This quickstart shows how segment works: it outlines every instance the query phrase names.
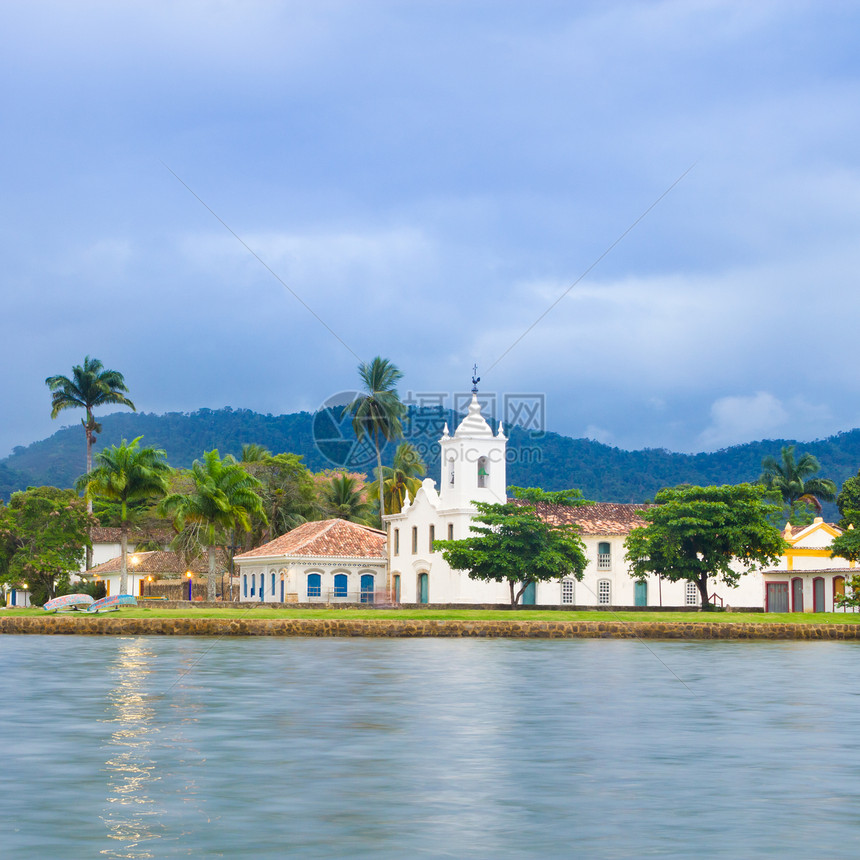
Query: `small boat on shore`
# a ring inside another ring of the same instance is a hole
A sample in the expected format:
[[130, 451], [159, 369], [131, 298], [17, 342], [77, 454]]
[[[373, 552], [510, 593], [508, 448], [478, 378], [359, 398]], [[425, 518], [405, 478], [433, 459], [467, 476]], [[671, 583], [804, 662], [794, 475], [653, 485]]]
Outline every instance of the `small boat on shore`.
[[122, 606], [137, 606], [137, 600], [133, 595], [123, 594], [108, 596], [94, 602], [87, 607], [87, 611], [93, 613], [97, 613], [101, 611], [116, 611]]
[[94, 598], [86, 594], [69, 594], [54, 598], [46, 602], [42, 608], [46, 611], [64, 610], [71, 611], [82, 611], [87, 609], [95, 603]]

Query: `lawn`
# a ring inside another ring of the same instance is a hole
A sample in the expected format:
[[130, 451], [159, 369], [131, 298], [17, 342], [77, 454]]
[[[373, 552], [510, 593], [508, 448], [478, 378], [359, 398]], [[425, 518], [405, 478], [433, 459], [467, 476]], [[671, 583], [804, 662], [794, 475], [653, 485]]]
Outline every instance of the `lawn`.
[[[250, 606], [174, 609], [154, 607], [124, 608], [117, 612], [105, 613], [100, 617], [157, 618], [234, 618], [251, 619], [318, 618], [393, 620], [407, 619], [456, 620], [478, 621], [485, 620], [562, 621], [698, 623], [772, 623], [829, 624], [860, 623], [860, 613], [763, 613], [717, 612], [605, 611], [491, 610], [463, 609], [376, 609], [295, 608], [267, 607], [254, 604]], [[44, 616], [44, 611], [38, 608], [0, 609], [0, 616]], [[94, 617], [84, 612], [70, 614], [82, 617]]]

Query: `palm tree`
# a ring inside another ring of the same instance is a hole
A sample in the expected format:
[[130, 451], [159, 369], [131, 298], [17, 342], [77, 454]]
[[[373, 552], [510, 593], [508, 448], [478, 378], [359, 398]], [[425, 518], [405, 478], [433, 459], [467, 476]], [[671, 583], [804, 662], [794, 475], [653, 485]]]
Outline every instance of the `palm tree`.
[[96, 456], [96, 468], [78, 480], [76, 489], [83, 490], [88, 501], [95, 497], [119, 503], [121, 531], [121, 565], [120, 594], [128, 593], [127, 569], [129, 509], [131, 503], [164, 496], [168, 488], [168, 479], [171, 469], [166, 460], [165, 451], [151, 447], [140, 448], [141, 437], [137, 437], [130, 444], [123, 438], [121, 445], [102, 450]]
[[216, 581], [215, 573], [217, 540], [228, 530], [240, 527], [246, 531], [251, 530], [251, 517], [266, 518], [262, 503], [256, 489], [261, 483], [242, 468], [232, 456], [228, 455], [222, 460], [217, 450], [205, 452], [202, 459], [195, 460], [189, 473], [191, 487], [187, 493], [173, 493], [165, 497], [159, 505], [159, 514], [172, 518], [177, 532], [182, 532], [188, 522], [203, 531], [202, 538], [208, 550], [207, 600], [214, 601]]
[[[386, 514], [399, 513], [402, 509], [407, 492], [413, 500], [421, 484], [421, 479], [426, 473], [426, 466], [417, 449], [408, 442], [403, 442], [397, 447], [394, 457], [392, 467], [383, 467], [383, 495]], [[368, 488], [374, 495], [378, 494], [378, 481], [374, 481]]]
[[821, 502], [832, 502], [836, 499], [837, 488], [834, 482], [828, 479], [813, 477], [820, 469], [820, 463], [813, 454], [805, 453], [795, 460], [795, 445], [781, 447], [780, 461], [770, 455], [762, 459], [762, 473], [758, 482], [780, 494], [784, 503], [793, 508], [797, 502], [802, 501], [813, 505], [821, 513]]
[[[396, 391], [396, 384], [402, 377], [402, 372], [390, 361], [377, 356], [370, 363], [362, 362], [358, 369], [364, 392], [344, 408], [343, 415], [352, 414], [352, 425], [358, 439], [368, 438], [372, 440], [376, 453], [378, 478], [382, 477], [382, 465], [381, 454], [383, 443], [402, 437], [401, 418], [406, 411]], [[383, 483], [378, 481], [378, 495], [380, 516], [384, 512]]]
[[44, 381], [52, 393], [52, 405], [51, 418], [55, 419], [61, 411], [71, 408], [82, 408], [86, 410], [86, 418], [81, 420], [86, 433], [87, 452], [86, 459], [87, 473], [92, 472], [92, 447], [98, 433], [102, 432], [102, 427], [93, 417], [93, 408], [110, 404], [124, 405], [136, 411], [134, 403], [124, 395], [128, 390], [122, 374], [117, 371], [104, 369], [100, 360], [86, 356], [82, 366], [74, 366], [72, 370], [72, 378], [60, 375], [49, 377]]
[[333, 476], [328, 484], [323, 489], [323, 502], [327, 512], [337, 518], [366, 525], [372, 514], [372, 506], [366, 500], [357, 479], [347, 474]]

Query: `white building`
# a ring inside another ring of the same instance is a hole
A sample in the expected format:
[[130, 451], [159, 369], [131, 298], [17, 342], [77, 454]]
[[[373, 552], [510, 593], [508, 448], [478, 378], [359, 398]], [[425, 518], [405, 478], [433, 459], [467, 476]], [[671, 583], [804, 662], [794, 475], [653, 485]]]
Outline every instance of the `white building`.
[[240, 602], [295, 603], [317, 602], [336, 603], [389, 603], [384, 532], [341, 519], [305, 523], [270, 542], [233, 558], [238, 570]]

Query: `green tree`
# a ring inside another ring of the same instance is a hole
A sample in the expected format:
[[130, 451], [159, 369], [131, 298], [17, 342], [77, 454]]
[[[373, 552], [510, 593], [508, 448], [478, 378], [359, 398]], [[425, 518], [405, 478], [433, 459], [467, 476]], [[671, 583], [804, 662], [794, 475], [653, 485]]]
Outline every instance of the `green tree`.
[[357, 439], [362, 440], [366, 438], [372, 441], [376, 455], [377, 465], [378, 501], [380, 516], [384, 510], [383, 484], [380, 478], [383, 474], [381, 453], [385, 443], [402, 437], [402, 418], [406, 410], [399, 398], [396, 388], [397, 383], [402, 377], [402, 372], [390, 361], [377, 356], [369, 363], [363, 362], [357, 367], [364, 392], [344, 408], [343, 413], [352, 415], [352, 423]]
[[842, 517], [839, 526], [844, 529], [850, 524], [857, 524], [860, 519], [860, 484], [860, 471], [858, 475], [845, 480], [835, 501]]
[[672, 582], [684, 580], [696, 583], [704, 610], [711, 609], [707, 582], [711, 576], [732, 587], [736, 586], [742, 574], [761, 566], [776, 563], [786, 548], [785, 541], [769, 519], [774, 507], [765, 500], [767, 490], [761, 485], [742, 484], [708, 487], [688, 486], [662, 490], [656, 494], [654, 506], [643, 509], [640, 514], [649, 524], [633, 529], [625, 542], [632, 577], [640, 580], [654, 573]]
[[[97, 435], [102, 429], [101, 424], [94, 419], [93, 410], [97, 407], [112, 404], [124, 405], [136, 411], [133, 402], [125, 395], [128, 391], [123, 375], [118, 371], [105, 369], [100, 360], [85, 356], [84, 364], [72, 367], [72, 378], [60, 375], [48, 377], [45, 382], [52, 394], [52, 404], [51, 418], [55, 419], [61, 411], [73, 408], [84, 408], [86, 416], [81, 422], [85, 430], [86, 442], [86, 473], [92, 472], [92, 449]], [[92, 562], [92, 544], [87, 541], [86, 568], [90, 569]], [[87, 506], [88, 513], [92, 514], [92, 501]]]
[[327, 516], [346, 520], [364, 525], [370, 524], [373, 514], [373, 506], [367, 502], [364, 493], [364, 488], [355, 477], [347, 474], [334, 475], [323, 488], [322, 494], [323, 500], [323, 511]]
[[509, 486], [507, 491], [515, 498], [527, 501], [533, 504], [541, 503], [571, 507], [575, 507], [593, 504], [593, 502], [584, 499], [580, 490], [574, 488], [558, 491], [546, 491], [540, 488]]
[[85, 493], [85, 498], [90, 502], [94, 497], [119, 504], [119, 515], [121, 534], [121, 561], [120, 594], [128, 594], [128, 534], [131, 505], [160, 498], [166, 495], [168, 488], [168, 477], [172, 471], [166, 460], [165, 451], [150, 447], [140, 448], [140, 436], [129, 443], [124, 438], [119, 446], [114, 445], [97, 453], [95, 468], [87, 475], [80, 477], [75, 488]]
[[538, 516], [535, 505], [523, 501], [494, 504], [475, 502], [477, 513], [474, 517], [470, 537], [458, 540], [436, 540], [433, 546], [453, 569], [468, 571], [470, 578], [486, 581], [508, 582], [511, 605], [516, 606], [528, 585], [534, 582], [559, 580], [569, 575], [580, 581], [587, 566], [585, 550], [576, 525], [552, 525]]
[[797, 513], [798, 503], [811, 504], [820, 515], [822, 502], [833, 502], [836, 496], [836, 486], [833, 481], [815, 476], [820, 469], [819, 461], [812, 454], [806, 453], [795, 459], [795, 445], [781, 447], [781, 455], [779, 461], [770, 454], [762, 459], [762, 473], [758, 481], [769, 490], [777, 492], [789, 510], [789, 516]]
[[[411, 443], [403, 441], [399, 444], [395, 452], [392, 467], [382, 467], [383, 481], [383, 496], [386, 514], [399, 513], [402, 509], [407, 493], [413, 500], [421, 484], [421, 479], [426, 473], [426, 465], [417, 449]], [[379, 497], [378, 479], [367, 488], [370, 494]]]
[[256, 491], [260, 484], [259, 480], [247, 473], [230, 454], [222, 460], [217, 449], [204, 453], [202, 459], [195, 460], [188, 474], [190, 484], [187, 492], [168, 494], [159, 505], [159, 513], [172, 519], [176, 530], [181, 533], [188, 523], [203, 531], [201, 543], [208, 548], [207, 600], [214, 601], [216, 594], [216, 548], [219, 542], [226, 543], [226, 532], [239, 527], [246, 531], [251, 530], [251, 517], [266, 518], [261, 499]]
[[33, 604], [41, 605], [68, 585], [70, 573], [78, 570], [85, 556], [85, 548], [89, 543], [90, 516], [82, 499], [72, 490], [65, 490], [52, 487], [38, 487], [13, 493], [7, 506], [0, 506], [0, 579], [6, 584], [18, 587], [27, 582]]

